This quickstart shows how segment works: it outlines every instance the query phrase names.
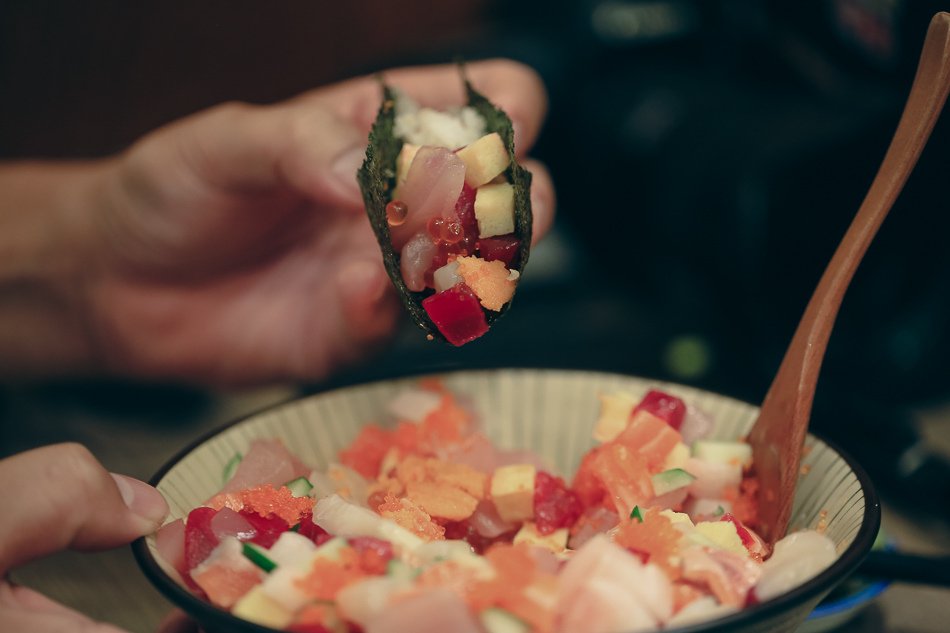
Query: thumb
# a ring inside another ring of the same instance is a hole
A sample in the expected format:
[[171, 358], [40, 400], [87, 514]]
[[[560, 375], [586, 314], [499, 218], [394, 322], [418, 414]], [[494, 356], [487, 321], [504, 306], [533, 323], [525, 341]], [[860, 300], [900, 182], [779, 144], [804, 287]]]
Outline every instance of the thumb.
[[143, 482], [125, 476], [110, 474], [99, 464], [88, 450], [79, 444], [60, 444], [28, 451], [0, 461], [0, 479], [3, 483], [3, 511], [0, 515], [0, 574], [23, 563], [66, 548], [83, 549], [103, 549], [124, 544], [157, 529], [169, 509], [158, 491]]
[[233, 103], [219, 106], [185, 119], [180, 125], [174, 146], [202, 182], [223, 191], [242, 195], [261, 190], [266, 191], [288, 185], [299, 193], [315, 201], [347, 207], [361, 207], [361, 197], [355, 175], [363, 160], [367, 138], [355, 126], [319, 103], [296, 101], [266, 106]]

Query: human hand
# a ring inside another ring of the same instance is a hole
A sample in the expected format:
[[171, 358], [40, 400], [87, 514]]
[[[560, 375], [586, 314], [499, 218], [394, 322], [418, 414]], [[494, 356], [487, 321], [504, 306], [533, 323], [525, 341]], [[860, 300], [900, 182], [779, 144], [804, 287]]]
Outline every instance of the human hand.
[[161, 495], [145, 483], [123, 476], [108, 473], [85, 448], [76, 444], [60, 444], [32, 450], [0, 461], [0, 476], [4, 489], [4, 508], [0, 518], [0, 630], [39, 633], [82, 631], [86, 633], [119, 633], [117, 627], [97, 622], [28, 588], [10, 583], [8, 573], [17, 566], [63, 549], [100, 550], [125, 544], [158, 528], [168, 509]]
[[[380, 89], [374, 78], [364, 77], [307, 93], [273, 106], [225, 105], [195, 115], [151, 133], [110, 166], [102, 192], [107, 202], [98, 225], [104, 247], [88, 277], [89, 300], [88, 326], [103, 363], [111, 371], [151, 378], [180, 378], [215, 383], [238, 384], [286, 379], [315, 379], [360, 356], [392, 332], [400, 310], [363, 208], [355, 177], [379, 103]], [[474, 85], [511, 115], [516, 132], [517, 153], [523, 158], [538, 134], [547, 102], [540, 79], [528, 68], [505, 60], [469, 64], [467, 71]], [[439, 66], [387, 71], [386, 80], [426, 105], [442, 107], [465, 102], [456, 66]], [[554, 196], [550, 179], [542, 165], [530, 162], [536, 236], [543, 235], [552, 221]]]

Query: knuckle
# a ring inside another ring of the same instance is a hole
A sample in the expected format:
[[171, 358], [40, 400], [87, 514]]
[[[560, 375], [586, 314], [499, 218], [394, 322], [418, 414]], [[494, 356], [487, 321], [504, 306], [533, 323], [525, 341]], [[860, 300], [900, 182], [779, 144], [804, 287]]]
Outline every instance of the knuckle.
[[46, 486], [51, 502], [61, 507], [65, 505], [74, 507], [77, 500], [94, 498], [102, 489], [104, 469], [86, 447], [78, 443], [65, 443], [50, 447], [53, 454], [48, 461], [44, 475]]

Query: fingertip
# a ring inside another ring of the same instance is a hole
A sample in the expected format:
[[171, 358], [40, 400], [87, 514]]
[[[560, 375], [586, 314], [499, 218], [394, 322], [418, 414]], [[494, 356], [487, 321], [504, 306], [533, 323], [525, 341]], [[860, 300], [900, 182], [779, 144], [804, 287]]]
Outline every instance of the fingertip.
[[546, 235], [553, 223], [556, 206], [556, 196], [551, 176], [546, 166], [541, 162], [531, 159], [527, 159], [521, 163], [532, 175], [532, 181], [530, 194], [533, 219], [532, 243], [535, 244]]
[[114, 473], [110, 473], [125, 504], [141, 522], [142, 534], [149, 534], [159, 527], [169, 511], [167, 503], [161, 494], [154, 488], [146, 483], [128, 476]]

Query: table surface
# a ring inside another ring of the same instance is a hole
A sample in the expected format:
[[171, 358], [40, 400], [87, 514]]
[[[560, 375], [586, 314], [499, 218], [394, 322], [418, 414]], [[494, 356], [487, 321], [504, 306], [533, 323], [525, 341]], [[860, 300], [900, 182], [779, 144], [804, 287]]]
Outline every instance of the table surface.
[[[290, 388], [273, 388], [237, 394], [213, 394], [109, 384], [80, 389], [57, 387], [3, 391], [5, 428], [1, 439], [6, 450], [71, 439], [86, 444], [109, 469], [147, 479], [169, 456], [200, 434], [231, 419], [294, 396], [296, 392]], [[16, 570], [14, 580], [37, 589], [98, 619], [110, 621], [134, 633], [152, 632], [171, 607], [141, 574], [128, 548], [100, 553], [65, 552]], [[950, 612], [950, 590], [905, 584], [894, 584], [868, 609], [844, 629], [851, 631], [883, 631], [907, 633], [934, 633], [947, 631], [946, 617]], [[922, 553], [947, 554], [950, 550], [950, 526], [884, 506], [883, 528], [907, 550]], [[950, 411], [934, 411], [920, 417], [934, 446], [950, 446]], [[124, 394], [118, 405], [114, 402], [118, 393]]]

